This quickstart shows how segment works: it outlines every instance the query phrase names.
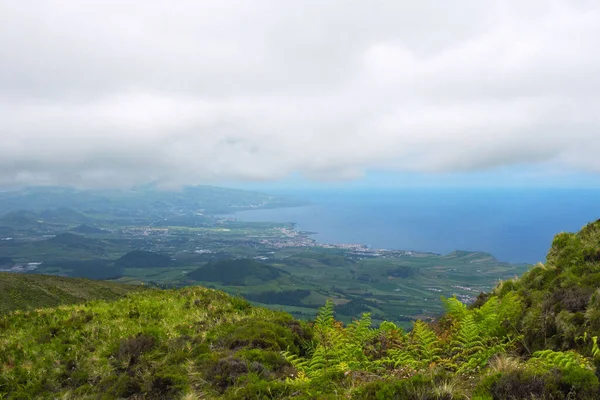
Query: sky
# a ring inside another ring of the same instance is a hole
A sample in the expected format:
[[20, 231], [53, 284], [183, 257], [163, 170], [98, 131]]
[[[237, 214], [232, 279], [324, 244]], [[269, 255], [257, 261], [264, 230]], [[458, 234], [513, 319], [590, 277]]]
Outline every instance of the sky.
[[63, 185], [82, 187], [126, 187], [152, 182], [167, 188], [198, 184], [339, 186], [344, 185], [495, 185], [600, 186], [600, 1], [570, 0], [487, 1], [329, 0], [182, 0], [176, 1], [98, 0], [6, 1], [0, 3], [0, 186]]

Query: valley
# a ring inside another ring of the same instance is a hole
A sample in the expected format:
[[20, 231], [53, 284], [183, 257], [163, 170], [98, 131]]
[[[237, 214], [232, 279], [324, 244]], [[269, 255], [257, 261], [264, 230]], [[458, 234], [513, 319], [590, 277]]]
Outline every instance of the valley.
[[[443, 311], [441, 298], [454, 296], [467, 303], [475, 300], [479, 293], [490, 291], [500, 279], [508, 279], [521, 274], [528, 269], [529, 265], [502, 263], [485, 253], [457, 251], [445, 255], [410, 251], [373, 249], [361, 244], [318, 244], [308, 232], [299, 231], [293, 223], [240, 222], [230, 215], [231, 210], [296, 205], [300, 202], [256, 193], [207, 187], [190, 189], [178, 194], [161, 192], [123, 193], [109, 201], [96, 193], [38, 189], [34, 194], [22, 191], [20, 201], [16, 193], [4, 192], [0, 194], [6, 212], [0, 219], [0, 271], [97, 279], [120, 283], [168, 288], [202, 285], [243, 296], [255, 304], [286, 311], [298, 318], [311, 319], [328, 298], [333, 300], [338, 318], [346, 322], [364, 312], [370, 312], [375, 322], [390, 320], [408, 328], [415, 319], [431, 320]], [[30, 208], [14, 210], [19, 205]]]

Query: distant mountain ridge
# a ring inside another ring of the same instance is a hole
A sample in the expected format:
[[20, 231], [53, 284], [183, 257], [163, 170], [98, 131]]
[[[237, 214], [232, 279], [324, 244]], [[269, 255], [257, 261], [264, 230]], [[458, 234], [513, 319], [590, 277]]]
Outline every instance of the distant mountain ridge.
[[306, 202], [264, 194], [257, 192], [211, 186], [191, 186], [172, 191], [160, 190], [150, 185], [127, 190], [80, 190], [71, 188], [49, 187], [36, 187], [19, 190], [5, 191], [0, 191], [0, 215], [25, 209], [46, 213], [41, 216], [51, 219], [58, 216], [65, 217], [75, 217], [77, 213], [81, 213], [91, 210], [95, 212], [117, 212], [121, 210], [169, 211], [175, 209], [202, 210], [201, 212], [209, 214], [223, 214], [245, 209], [268, 208], [295, 205], [302, 205]]

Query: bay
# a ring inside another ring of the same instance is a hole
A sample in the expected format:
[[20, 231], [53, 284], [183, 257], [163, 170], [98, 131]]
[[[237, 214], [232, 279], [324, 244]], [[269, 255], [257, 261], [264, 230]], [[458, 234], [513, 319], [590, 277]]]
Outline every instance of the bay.
[[456, 250], [479, 251], [489, 252], [501, 261], [533, 263], [544, 260], [555, 234], [562, 231], [577, 231], [586, 223], [600, 218], [600, 189], [461, 189], [449, 188], [429, 189], [412, 189], [330, 190], [311, 191], [307, 190], [281, 192], [277, 194], [309, 201], [311, 205], [303, 207], [242, 211], [235, 214], [236, 218], [243, 221], [294, 222], [299, 230], [315, 232], [313, 238], [322, 243], [350, 243], [365, 244], [375, 248], [410, 250], [440, 253], [444, 254]]

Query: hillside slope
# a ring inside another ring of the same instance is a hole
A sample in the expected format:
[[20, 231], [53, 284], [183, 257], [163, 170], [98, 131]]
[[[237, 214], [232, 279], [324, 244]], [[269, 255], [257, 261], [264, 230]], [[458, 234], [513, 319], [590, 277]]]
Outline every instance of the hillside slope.
[[577, 233], [561, 233], [555, 236], [545, 264], [537, 265], [520, 278], [504, 282], [491, 293], [501, 298], [508, 296], [518, 295], [523, 307], [518, 319], [517, 329], [525, 338], [524, 345], [527, 351], [534, 351], [544, 349], [561, 350], [576, 349], [583, 352], [589, 351], [589, 341], [583, 338], [600, 336], [600, 220], [587, 225]]
[[599, 399], [600, 395], [597, 367], [600, 363], [600, 349], [597, 344], [596, 307], [597, 289], [596, 278], [600, 272], [600, 222], [595, 222], [576, 234], [557, 234], [546, 264], [536, 267], [521, 278], [500, 284], [491, 294], [482, 297], [470, 308], [455, 298], [445, 299], [446, 314], [432, 324], [416, 321], [408, 334], [390, 321], [373, 328], [369, 313], [346, 326], [334, 319], [334, 302], [328, 301], [312, 323], [301, 322], [284, 313], [250, 306], [246, 300], [203, 287], [190, 287], [179, 290], [154, 290], [130, 293], [126, 298], [112, 302], [100, 301], [0, 316], [0, 398], [129, 399], [337, 399], [390, 399], [427, 400], [474, 399]]
[[0, 314], [17, 310], [29, 310], [39, 308], [55, 307], [61, 305], [78, 303], [91, 300], [114, 300], [123, 297], [133, 291], [141, 290], [143, 287], [100, 281], [94, 281], [85, 279], [67, 278], [58, 276], [27, 274], [20, 274], [0, 272]]
[[214, 290], [195, 287], [175, 291], [152, 290], [130, 294], [127, 298], [113, 302], [100, 302], [12, 314], [0, 318], [0, 398], [104, 398], [143, 398], [164, 399], [179, 398], [184, 393], [194, 393], [211, 398], [222, 394], [240, 378], [257, 380], [262, 377], [276, 383], [289, 376], [293, 369], [279, 352], [289, 350], [303, 355], [302, 345], [311, 339], [309, 330], [286, 314], [250, 306], [249, 302]]

